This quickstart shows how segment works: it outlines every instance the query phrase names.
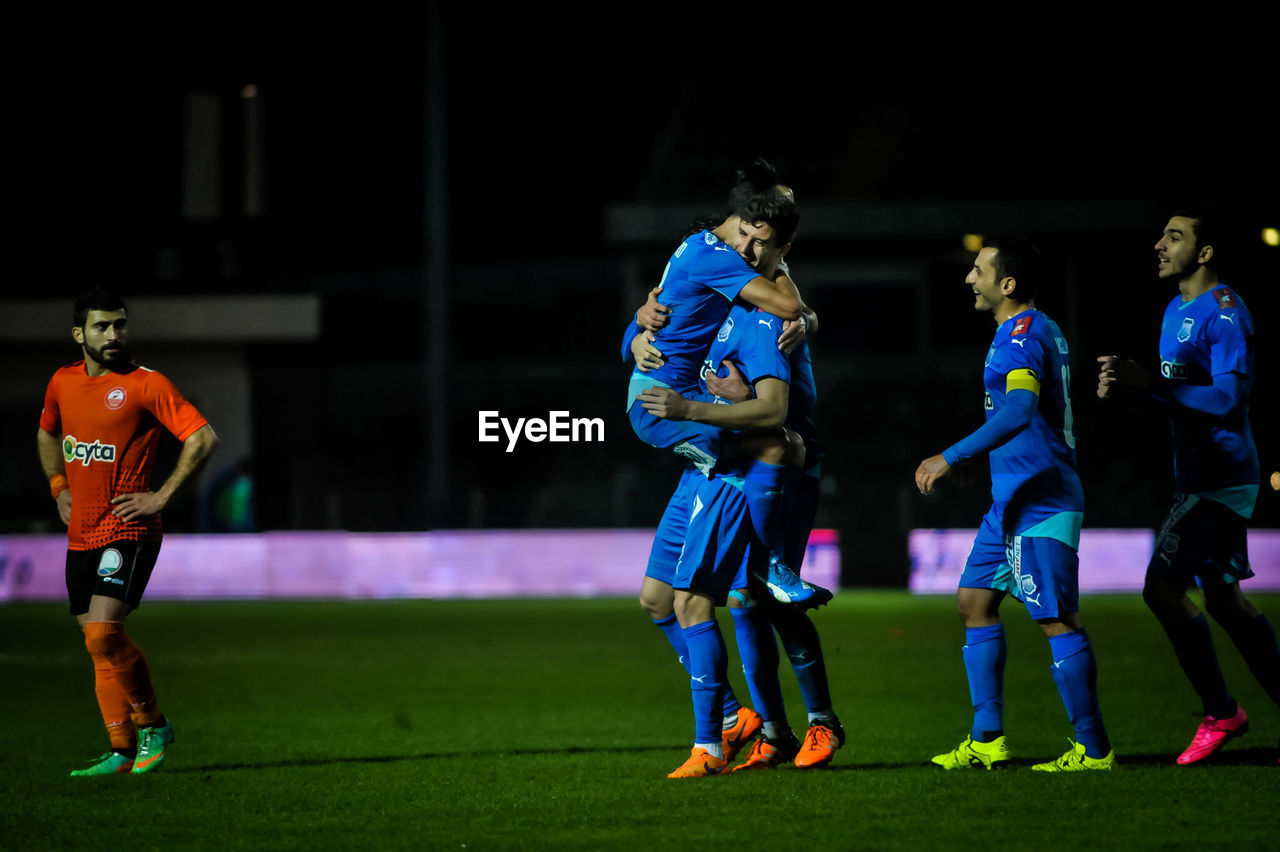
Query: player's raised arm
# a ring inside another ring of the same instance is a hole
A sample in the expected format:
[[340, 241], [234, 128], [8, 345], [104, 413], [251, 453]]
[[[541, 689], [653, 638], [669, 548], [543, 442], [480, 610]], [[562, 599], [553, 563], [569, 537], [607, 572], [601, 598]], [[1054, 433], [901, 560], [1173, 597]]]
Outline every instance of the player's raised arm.
[[774, 280], [763, 276], [754, 277], [739, 293], [742, 299], [768, 312], [785, 320], [797, 320], [804, 312], [806, 308], [793, 281], [786, 274], [779, 274]]

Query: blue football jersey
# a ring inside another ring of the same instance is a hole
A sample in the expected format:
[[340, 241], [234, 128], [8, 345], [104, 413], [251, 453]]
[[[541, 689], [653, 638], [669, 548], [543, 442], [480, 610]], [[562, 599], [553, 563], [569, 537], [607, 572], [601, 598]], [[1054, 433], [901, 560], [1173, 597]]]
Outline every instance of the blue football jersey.
[[637, 378], [667, 386], [681, 393], [697, 389], [700, 370], [709, 345], [727, 316], [733, 301], [741, 291], [757, 274], [736, 251], [709, 231], [704, 230], [687, 238], [671, 256], [662, 277], [660, 301], [671, 309], [670, 322], [656, 334], [655, 346], [663, 353], [664, 365], [647, 373], [636, 372]]
[[807, 451], [806, 468], [811, 469], [821, 461], [822, 453], [814, 413], [817, 403], [817, 390], [813, 375], [811, 354], [806, 341], [788, 355], [779, 350], [778, 341], [783, 331], [783, 320], [766, 312], [735, 304], [712, 343], [699, 376], [701, 390], [706, 392], [705, 376], [709, 372], [724, 376], [723, 360], [729, 360], [738, 364], [748, 382], [752, 384], [764, 377], [773, 377], [789, 383], [789, 397], [786, 424], [805, 440]]
[[1006, 532], [1058, 538], [1075, 547], [1084, 503], [1083, 490], [1077, 469], [1069, 392], [1070, 378], [1069, 348], [1061, 330], [1051, 318], [1037, 310], [1026, 310], [1000, 324], [985, 360], [984, 377], [986, 418], [991, 419], [1006, 403], [1007, 375], [1014, 370], [1026, 369], [1036, 374], [1041, 389], [1029, 426], [989, 453], [993, 505], [1003, 516]]
[[749, 384], [753, 385], [762, 378], [772, 377], [791, 383], [791, 364], [787, 356], [778, 349], [777, 343], [782, 331], [783, 320], [766, 312], [748, 309], [740, 304], [734, 304], [707, 351], [698, 376], [700, 388], [706, 392], [705, 376], [709, 372], [723, 375], [722, 360], [737, 362]]
[[1230, 372], [1239, 375], [1241, 398], [1235, 409], [1220, 417], [1192, 410], [1170, 399], [1168, 407], [1171, 422], [1176, 486], [1179, 492], [1190, 494], [1259, 483], [1260, 477], [1259, 461], [1248, 419], [1249, 401], [1254, 375], [1253, 318], [1241, 299], [1227, 286], [1222, 284], [1188, 302], [1176, 295], [1164, 312], [1159, 345], [1161, 375], [1169, 381], [1194, 385], [1211, 385], [1214, 376]]

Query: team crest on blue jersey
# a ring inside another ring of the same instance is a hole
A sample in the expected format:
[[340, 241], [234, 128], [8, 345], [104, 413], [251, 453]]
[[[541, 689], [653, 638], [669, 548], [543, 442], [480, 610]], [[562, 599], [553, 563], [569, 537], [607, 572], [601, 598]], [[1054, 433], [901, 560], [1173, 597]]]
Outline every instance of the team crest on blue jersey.
[[1218, 301], [1220, 309], [1225, 309], [1237, 307], [1237, 303], [1232, 291], [1226, 288], [1222, 288], [1217, 295]]
[[1194, 320], [1192, 317], [1185, 317], [1177, 333], [1177, 340], [1180, 342], [1187, 342], [1191, 337]]
[[1033, 317], [1025, 316], [1017, 320], [1011, 332], [1011, 336], [1015, 336], [1027, 333], [1031, 325]]
[[727, 341], [734, 328], [734, 323], [732, 317], [728, 317], [722, 325], [717, 335], [717, 341], [722, 343]]

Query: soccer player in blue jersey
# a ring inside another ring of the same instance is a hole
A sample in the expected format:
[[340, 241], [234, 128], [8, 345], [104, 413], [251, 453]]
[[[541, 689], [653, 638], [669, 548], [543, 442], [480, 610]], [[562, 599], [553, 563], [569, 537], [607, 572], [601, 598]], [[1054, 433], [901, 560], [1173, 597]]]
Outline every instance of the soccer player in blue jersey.
[[[740, 648], [764, 648], [753, 662], [755, 669], [766, 673], [777, 667], [776, 647], [768, 625], [777, 631], [797, 679], [808, 713], [808, 729], [793, 762], [800, 769], [827, 766], [846, 739], [845, 731], [833, 709], [822, 647], [816, 627], [805, 612], [795, 607], [775, 606], [769, 596], [755, 595], [757, 605], [732, 608]], [[814, 522], [824, 453], [814, 417], [818, 397], [807, 336], [793, 342], [794, 327], [784, 323], [776, 348], [788, 354], [790, 373], [787, 425], [802, 439], [806, 454], [795, 487], [791, 489], [783, 522], [786, 545], [785, 563], [800, 568]], [[707, 389], [719, 399], [736, 403], [752, 399], [754, 392], [734, 362], [741, 357], [745, 368], [771, 340], [760, 333], [759, 313], [755, 322], [755, 348], [731, 335], [722, 354], [713, 349], [702, 377]], [[742, 766], [761, 769], [778, 764], [787, 753], [772, 742], [766, 732]], [[756, 366], [747, 368], [755, 377], [769, 374]], [[728, 374], [723, 378], [711, 367], [717, 363]], [[804, 334], [816, 328], [816, 316]], [[744, 654], [744, 670], [749, 663]]]
[[[743, 493], [744, 465], [723, 462], [709, 482], [699, 483], [692, 499], [695, 506], [673, 580], [676, 609], [690, 632], [704, 631], [712, 638], [701, 667], [691, 666], [697, 728], [692, 756], [671, 777], [701, 776], [722, 770], [727, 761], [715, 763], [706, 742], [713, 730], [716, 691], [723, 688], [726, 659], [714, 616], [715, 607], [729, 602], [754, 703], [764, 716], [763, 737], [754, 743], [747, 760], [735, 770], [767, 768], [794, 760], [803, 768], [826, 765], [843, 738], [843, 730], [832, 710], [817, 633], [807, 615], [788, 606], [778, 624], [809, 705], [811, 723], [804, 750], [787, 723], [777, 674], [778, 656], [768, 613], [747, 589], [751, 567], [766, 555], [746, 516], [748, 511]], [[790, 356], [779, 349], [782, 320], [735, 304], [703, 363], [703, 377], [714, 376], [716, 364], [739, 361], [755, 388], [756, 397], [733, 406], [705, 393], [687, 398], [667, 389], [655, 389], [643, 404], [656, 416], [677, 421], [695, 420], [728, 429], [768, 428], [788, 417], [793, 357], [804, 373], [794, 420], [807, 422], [815, 395], [807, 348], [796, 349]], [[787, 527], [789, 556], [798, 566], [812, 523], [814, 502], [797, 512], [802, 522]], [[821, 458], [816, 452], [804, 469], [815, 477]], [[817, 490], [794, 489], [788, 506]], [[817, 450], [816, 431], [811, 445]]]
[[1280, 650], [1272, 623], [1242, 594], [1241, 581], [1253, 575], [1247, 557], [1246, 530], [1258, 493], [1262, 473], [1248, 418], [1255, 359], [1253, 317], [1238, 294], [1220, 280], [1215, 268], [1221, 242], [1202, 210], [1171, 216], [1155, 246], [1159, 279], [1177, 284], [1178, 290], [1165, 309], [1159, 342], [1160, 376], [1154, 376], [1136, 362], [1113, 355], [1100, 356], [1099, 398], [1130, 396], [1154, 400], [1167, 410], [1172, 429], [1176, 494], [1147, 569], [1143, 597], [1169, 637], [1180, 665], [1203, 703], [1203, 718], [1191, 742], [1176, 760], [1181, 766], [1204, 760], [1248, 729], [1248, 716], [1229, 691], [1220, 668], [1206, 618], [1187, 594], [1192, 585], [1201, 586], [1205, 608], [1227, 633], [1268, 695], [1280, 706]]
[[931, 758], [944, 769], [1006, 767], [1012, 759], [1003, 726], [1003, 674], [1007, 647], [998, 609], [1006, 594], [1013, 594], [1040, 625], [1048, 640], [1053, 660], [1051, 672], [1078, 738], [1070, 750], [1056, 760], [1032, 766], [1039, 771], [1109, 770], [1117, 763], [1098, 706], [1095, 657], [1078, 612], [1078, 542], [1083, 513], [1083, 491], [1076, 467], [1069, 388], [1068, 344], [1055, 322], [1033, 306], [1042, 262], [1038, 248], [1023, 238], [1010, 236], [986, 239], [966, 279], [975, 297], [975, 309], [992, 312], [998, 327], [984, 364], [986, 424], [940, 453], [921, 461], [914, 478], [921, 494], [929, 495], [957, 462], [988, 452], [994, 503], [982, 521], [959, 582], [957, 604], [964, 621], [966, 637], [963, 653], [974, 713], [970, 734], [953, 750]]
[[[651, 388], [668, 388], [679, 394], [697, 392], [699, 368], [711, 339], [727, 315], [732, 302], [737, 298], [787, 320], [802, 316], [805, 309], [791, 279], [776, 268], [788, 250], [798, 220], [793, 193], [770, 180], [763, 189], [748, 169], [742, 171], [730, 197], [732, 213], [715, 227], [700, 230], [684, 240], [670, 258], [659, 286], [671, 311], [668, 324], [655, 334], [664, 358], [654, 370], [633, 370], [628, 391], [628, 417], [638, 437], [655, 447], [673, 450], [708, 476], [721, 455], [721, 430], [701, 423], [665, 421], [650, 414], [640, 401]], [[752, 509], [751, 520], [765, 543], [779, 556], [782, 550], [778, 521], [787, 470], [781, 462], [786, 453], [787, 437], [781, 430], [764, 430], [740, 437], [738, 442], [755, 460], [746, 474], [746, 498]], [[779, 600], [813, 606], [829, 601], [831, 593], [802, 581], [779, 559], [769, 565], [770, 589]]]

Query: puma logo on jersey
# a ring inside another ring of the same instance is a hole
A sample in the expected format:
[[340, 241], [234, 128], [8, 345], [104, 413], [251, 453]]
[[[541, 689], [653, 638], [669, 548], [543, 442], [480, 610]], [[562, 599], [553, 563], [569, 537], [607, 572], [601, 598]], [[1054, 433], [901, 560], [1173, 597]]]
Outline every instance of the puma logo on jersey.
[[1233, 326], [1234, 324], [1235, 316], [1226, 314], [1220, 314], [1220, 318], [1229, 321]]
[[68, 464], [78, 460], [86, 467], [95, 461], [114, 463], [116, 456], [116, 446], [109, 444], [103, 444], [96, 440], [89, 444], [79, 442], [74, 436], [68, 435], [63, 438], [62, 445], [64, 459]]
[[759, 319], [758, 323], [764, 325], [772, 330], [771, 320]]

